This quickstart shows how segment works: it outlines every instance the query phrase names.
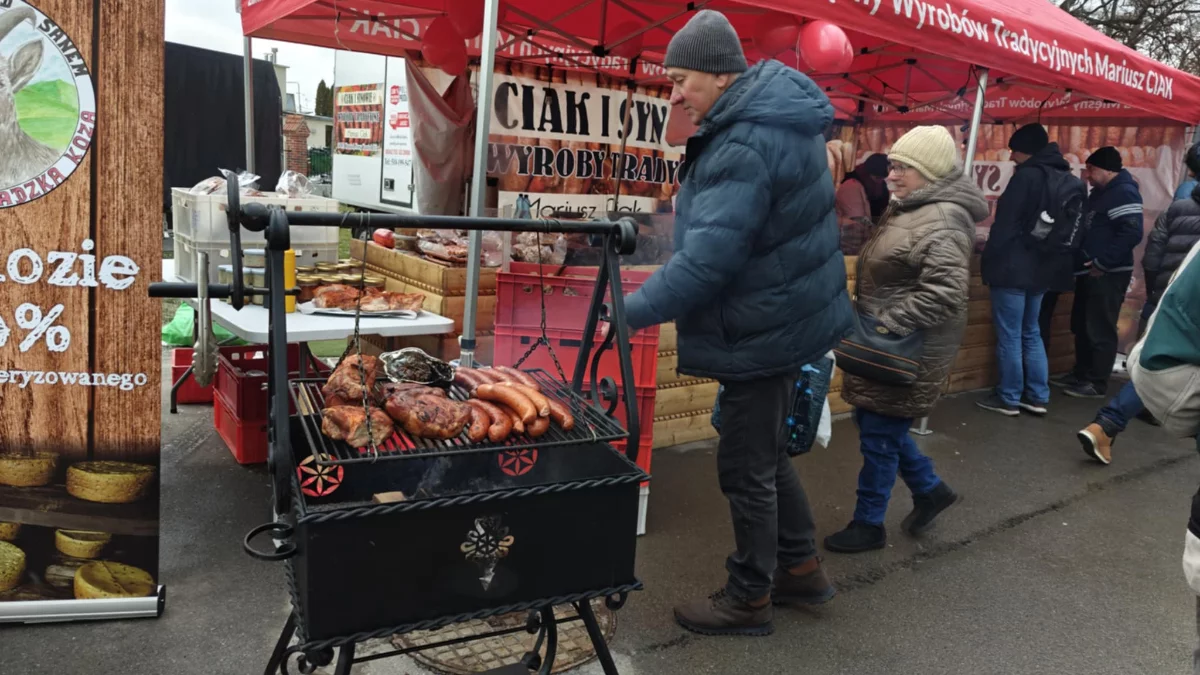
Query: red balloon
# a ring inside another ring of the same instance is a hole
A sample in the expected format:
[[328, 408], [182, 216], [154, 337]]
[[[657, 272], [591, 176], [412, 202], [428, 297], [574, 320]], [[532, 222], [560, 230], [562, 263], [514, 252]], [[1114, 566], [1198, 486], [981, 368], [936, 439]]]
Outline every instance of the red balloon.
[[793, 15], [777, 12], [769, 12], [760, 16], [756, 24], [754, 32], [754, 43], [757, 49], [769, 57], [773, 57], [782, 52], [795, 47], [800, 33], [800, 26], [798, 20]]
[[469, 40], [474, 38], [482, 33], [484, 20], [484, 9], [483, 0], [445, 0], [445, 8], [448, 19], [462, 37]]
[[[610, 53], [616, 56], [628, 59], [632, 59], [640, 55], [643, 49], [645, 32], [643, 32], [611, 49]], [[642, 24], [633, 21], [629, 21], [621, 24], [607, 34], [610, 41], [620, 40], [642, 28]]]
[[800, 36], [800, 53], [805, 62], [817, 73], [839, 73], [848, 71], [854, 59], [853, 49], [844, 31], [835, 24], [822, 20], [815, 20], [803, 26]]
[[451, 22], [445, 17], [440, 17], [431, 22], [423, 37], [422, 44], [422, 54], [425, 60], [450, 75], [460, 75], [467, 70], [468, 57], [464, 39]]

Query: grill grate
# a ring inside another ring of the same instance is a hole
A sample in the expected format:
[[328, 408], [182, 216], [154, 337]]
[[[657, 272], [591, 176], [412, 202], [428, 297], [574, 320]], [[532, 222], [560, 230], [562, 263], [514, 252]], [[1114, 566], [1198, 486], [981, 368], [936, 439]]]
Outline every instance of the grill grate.
[[[325, 404], [321, 390], [325, 379], [297, 379], [289, 381], [289, 389], [304, 432], [316, 464], [326, 466], [400, 459], [424, 459], [465, 454], [549, 448], [586, 443], [609, 442], [627, 438], [628, 434], [618, 422], [571, 390], [569, 385], [553, 379], [543, 370], [529, 370], [529, 374], [537, 381], [543, 395], [554, 398], [565, 404], [575, 418], [575, 427], [567, 432], [552, 423], [547, 433], [535, 439], [525, 435], [513, 435], [503, 443], [471, 443], [464, 433], [454, 439], [441, 441], [411, 437], [397, 425], [393, 434], [377, 447], [377, 455], [369, 448], [356, 449], [341, 441], [336, 441], [321, 433], [321, 414]], [[468, 398], [466, 390], [453, 385], [448, 392], [451, 399], [461, 401]]]

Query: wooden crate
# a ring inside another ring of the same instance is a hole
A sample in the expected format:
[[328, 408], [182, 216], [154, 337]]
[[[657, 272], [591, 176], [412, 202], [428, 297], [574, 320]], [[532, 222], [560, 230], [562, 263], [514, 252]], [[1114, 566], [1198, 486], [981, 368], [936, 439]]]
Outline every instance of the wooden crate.
[[660, 325], [659, 343], [658, 348], [660, 352], [669, 352], [677, 350], [677, 334], [675, 321]]
[[[425, 310], [454, 320], [453, 333], [457, 335], [462, 333], [466, 296], [450, 296], [439, 294], [436, 289], [415, 280], [396, 277], [387, 271], [369, 264], [367, 269], [384, 277], [386, 290], [405, 293], [421, 293], [425, 295], [423, 306]], [[480, 294], [477, 299], [476, 330], [480, 333], [491, 332], [494, 326], [495, 312], [497, 298], [494, 291], [490, 294]]]
[[660, 350], [658, 353], [656, 382], [658, 386], [687, 382], [697, 382], [702, 379], [677, 373], [678, 356], [678, 352], [674, 351], [664, 351]]
[[712, 409], [717, 393], [719, 385], [715, 380], [696, 380], [657, 387], [655, 403], [655, 418], [689, 413], [697, 410]]
[[[363, 347], [363, 352], [371, 355], [411, 347], [419, 348], [432, 356], [447, 361], [459, 358], [461, 351], [457, 335], [394, 337], [364, 336], [360, 337]], [[477, 335], [475, 357], [476, 361], [488, 364], [492, 362], [494, 351], [494, 335]], [[348, 341], [352, 341], [352, 336]]]
[[[379, 273], [412, 281], [442, 296], [463, 296], [466, 292], [466, 267], [449, 266], [437, 263], [408, 251], [388, 249], [371, 242], [351, 240], [350, 252], [352, 257], [366, 262], [368, 267]], [[497, 268], [482, 267], [480, 271], [479, 284], [480, 294], [494, 294], [497, 286], [496, 277]]]
[[711, 424], [711, 408], [663, 417], [656, 417], [653, 426], [653, 448], [657, 449], [692, 442], [716, 438], [718, 434]]

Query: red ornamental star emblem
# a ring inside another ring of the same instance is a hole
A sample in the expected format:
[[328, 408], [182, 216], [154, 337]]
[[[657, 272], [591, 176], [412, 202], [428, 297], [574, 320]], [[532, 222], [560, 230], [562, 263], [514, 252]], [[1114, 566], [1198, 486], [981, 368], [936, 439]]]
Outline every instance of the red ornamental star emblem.
[[[320, 497], [327, 496], [336, 490], [344, 480], [344, 467], [340, 465], [324, 466], [316, 464], [314, 457], [310, 455], [300, 462], [297, 468], [302, 494], [311, 497]], [[322, 456], [322, 460], [328, 460], [329, 456]]]
[[498, 457], [499, 466], [502, 472], [509, 476], [521, 476], [529, 472], [533, 469], [537, 462], [538, 452], [535, 448], [531, 450], [507, 451], [502, 452]]

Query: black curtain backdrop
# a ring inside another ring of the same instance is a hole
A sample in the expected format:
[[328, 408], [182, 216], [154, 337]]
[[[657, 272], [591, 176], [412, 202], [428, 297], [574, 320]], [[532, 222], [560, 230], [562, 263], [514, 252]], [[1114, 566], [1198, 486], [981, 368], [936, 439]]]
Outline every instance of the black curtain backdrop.
[[[164, 209], [169, 214], [171, 202], [170, 190], [174, 187], [188, 188], [211, 176], [219, 175], [219, 169], [241, 170], [245, 168], [243, 57], [174, 43], [167, 43], [165, 49], [165, 90]], [[274, 189], [281, 172], [282, 138], [282, 106], [278, 84], [272, 64], [263, 60], [253, 60], [254, 81], [256, 173], [261, 176], [259, 188], [269, 191]]]

